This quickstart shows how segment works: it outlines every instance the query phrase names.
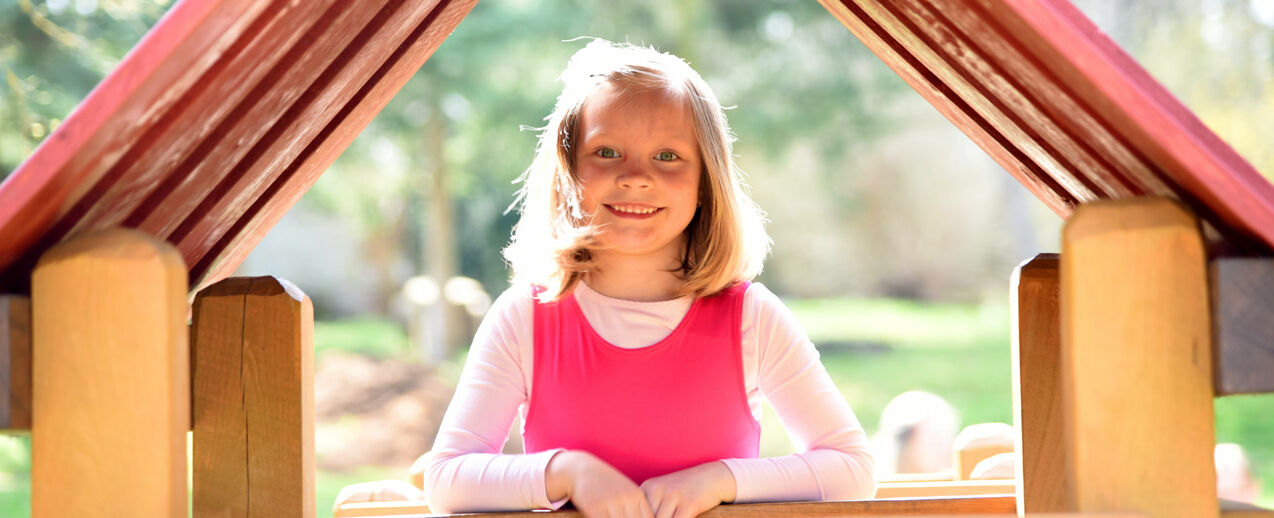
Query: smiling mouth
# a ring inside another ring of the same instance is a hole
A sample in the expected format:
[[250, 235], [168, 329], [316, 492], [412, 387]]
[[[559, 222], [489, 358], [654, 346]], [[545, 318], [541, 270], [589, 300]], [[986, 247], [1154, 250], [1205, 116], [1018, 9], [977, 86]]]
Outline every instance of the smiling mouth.
[[643, 206], [619, 205], [612, 205], [606, 204], [605, 207], [613, 214], [619, 217], [640, 219], [650, 217], [664, 209], [662, 208]]

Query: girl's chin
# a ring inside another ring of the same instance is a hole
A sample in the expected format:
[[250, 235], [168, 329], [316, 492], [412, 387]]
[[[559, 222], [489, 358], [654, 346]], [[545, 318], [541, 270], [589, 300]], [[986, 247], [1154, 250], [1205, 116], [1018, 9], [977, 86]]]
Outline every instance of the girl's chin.
[[626, 256], [663, 256], [680, 258], [684, 241], [679, 239], [669, 242], [659, 243], [652, 240], [611, 240], [603, 237], [600, 241], [599, 253], [605, 254], [612, 254]]

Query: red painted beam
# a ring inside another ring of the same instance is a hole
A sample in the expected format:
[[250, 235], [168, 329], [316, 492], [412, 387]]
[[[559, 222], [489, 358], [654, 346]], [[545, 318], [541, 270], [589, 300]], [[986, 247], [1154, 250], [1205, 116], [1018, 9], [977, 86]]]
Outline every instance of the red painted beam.
[[0, 188], [0, 292], [27, 293], [30, 272], [42, 251], [74, 234], [116, 226], [137, 228], [175, 244], [188, 265], [192, 291], [228, 275], [440, 45], [477, 0], [397, 0], [274, 2], [239, 0], [187, 0], [175, 6], [57, 130]]
[[1274, 186], [1219, 138], [1066, 0], [822, 0], [822, 4], [889, 66], [1058, 215], [1067, 218], [1076, 205], [1093, 200], [1149, 195], [1169, 196], [1183, 201], [1203, 218], [1205, 231], [1218, 251], [1267, 254], [1274, 249]]

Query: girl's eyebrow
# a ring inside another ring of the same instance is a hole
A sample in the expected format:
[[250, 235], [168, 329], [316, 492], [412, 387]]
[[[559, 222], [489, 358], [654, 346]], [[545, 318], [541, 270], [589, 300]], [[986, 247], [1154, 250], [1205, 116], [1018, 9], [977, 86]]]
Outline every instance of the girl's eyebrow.
[[[607, 140], [611, 135], [603, 131], [599, 131], [597, 132], [585, 132], [582, 134], [580, 140], [582, 144], [594, 140]], [[671, 137], [663, 140], [669, 144], [675, 146], [682, 146], [690, 148], [695, 147], [695, 141], [683, 138]]]

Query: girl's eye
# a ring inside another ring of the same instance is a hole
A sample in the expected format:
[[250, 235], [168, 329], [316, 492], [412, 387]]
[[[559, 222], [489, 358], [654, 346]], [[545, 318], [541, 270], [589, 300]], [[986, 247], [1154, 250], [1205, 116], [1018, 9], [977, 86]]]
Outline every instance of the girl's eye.
[[597, 155], [603, 158], [614, 158], [618, 157], [618, 153], [614, 149], [608, 148], [602, 148], [597, 151]]
[[678, 157], [675, 152], [667, 151], [662, 151], [656, 156], [657, 160], [664, 161], [671, 161], [677, 159]]

